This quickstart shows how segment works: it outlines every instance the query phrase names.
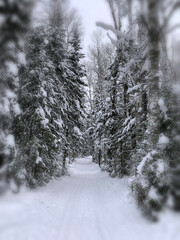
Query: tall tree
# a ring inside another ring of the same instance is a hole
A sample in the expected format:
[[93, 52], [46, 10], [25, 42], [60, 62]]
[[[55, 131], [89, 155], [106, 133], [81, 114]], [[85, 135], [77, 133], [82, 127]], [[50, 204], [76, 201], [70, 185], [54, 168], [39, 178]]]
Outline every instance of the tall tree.
[[85, 120], [84, 104], [85, 98], [85, 87], [86, 85], [83, 78], [84, 78], [86, 74], [85, 72], [85, 68], [81, 61], [85, 57], [81, 52], [81, 46], [80, 31], [77, 26], [73, 32], [71, 41], [69, 43], [68, 56], [67, 60], [68, 68], [67, 94], [70, 105], [68, 115], [67, 130], [67, 134], [69, 145], [68, 153], [69, 151], [69, 157], [72, 157], [73, 159], [79, 155], [81, 147], [83, 143], [83, 136]]
[[0, 6], [1, 25], [0, 28], [0, 50], [1, 54], [0, 59], [0, 118], [0, 166], [7, 164], [9, 157], [11, 158], [10, 161], [12, 161], [13, 156], [8, 149], [9, 149], [9, 145], [15, 145], [12, 133], [12, 124], [13, 118], [16, 113], [15, 109], [11, 108], [12, 102], [14, 99], [16, 102], [16, 96], [15, 89], [17, 85], [17, 81], [14, 79], [17, 75], [17, 55], [22, 45], [23, 34], [27, 31], [29, 20], [30, 22], [30, 15], [31, 1], [21, 0], [23, 1], [7, 0], [2, 0]]
[[158, 13], [159, 5], [159, 1], [153, 0], [149, 0], [148, 3], [148, 26], [149, 48], [149, 54], [150, 70], [150, 74], [148, 90], [148, 111], [149, 109], [148, 118], [148, 127], [150, 140], [150, 144], [152, 144], [152, 146], [156, 146], [159, 136], [160, 124], [160, 120], [159, 118], [160, 114], [160, 110], [158, 102], [159, 100], [159, 57], [160, 53], [159, 46], [160, 37], [159, 33], [160, 29]]

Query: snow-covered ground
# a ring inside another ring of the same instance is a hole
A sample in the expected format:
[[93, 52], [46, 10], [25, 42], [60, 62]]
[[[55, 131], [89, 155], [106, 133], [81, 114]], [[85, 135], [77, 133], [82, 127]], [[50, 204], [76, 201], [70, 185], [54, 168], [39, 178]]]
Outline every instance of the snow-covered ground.
[[0, 240], [137, 240], [180, 240], [180, 215], [168, 211], [162, 214], [161, 219], [158, 223], [150, 223], [142, 217], [140, 211], [136, 208], [136, 204], [129, 194], [128, 183], [128, 178], [122, 179], [110, 178], [107, 173], [101, 172], [98, 166], [91, 161], [91, 157], [81, 159], [77, 159], [69, 168], [70, 175], [50, 182], [47, 187], [41, 188], [34, 191], [23, 189], [20, 194], [15, 194], [8, 193], [0, 198]]

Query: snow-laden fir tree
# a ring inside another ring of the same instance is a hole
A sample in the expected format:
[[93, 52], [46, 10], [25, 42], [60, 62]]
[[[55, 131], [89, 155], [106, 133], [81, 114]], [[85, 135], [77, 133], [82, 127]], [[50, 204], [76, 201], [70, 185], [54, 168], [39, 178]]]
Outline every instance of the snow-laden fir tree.
[[[105, 106], [109, 99], [109, 95], [107, 91], [108, 81], [107, 82], [106, 77], [108, 70], [108, 68], [114, 56], [114, 50], [112, 44], [104, 42], [104, 37], [101, 31], [97, 31], [92, 34], [93, 43], [89, 49], [89, 60], [87, 63], [87, 70], [88, 74], [87, 78], [89, 85], [89, 90], [90, 112], [91, 126], [89, 129], [90, 139], [93, 139], [94, 143], [92, 147], [94, 149], [93, 154], [93, 160], [101, 166], [105, 164], [104, 163], [106, 156], [106, 140], [105, 131], [106, 133], [105, 127], [106, 117]], [[93, 129], [93, 134], [91, 133]]]
[[70, 106], [68, 114], [69, 119], [67, 123], [67, 138], [69, 145], [68, 156], [74, 159], [76, 157], [80, 154], [80, 150], [83, 144], [83, 133], [85, 129], [84, 127], [85, 123], [85, 114], [84, 110], [85, 98], [85, 87], [86, 85], [84, 81], [85, 72], [85, 68], [81, 62], [84, 56], [81, 52], [80, 32], [78, 28], [75, 28], [72, 34], [72, 39], [69, 43], [68, 55], [67, 62], [68, 66], [67, 79], [68, 80], [67, 85], [67, 92], [69, 100], [69, 106]]
[[23, 44], [22, 40], [23, 38], [23, 34], [26, 32], [30, 18], [30, 10], [31, 0], [23, 0], [19, 1], [11, 0], [2, 0], [0, 4], [0, 16], [1, 20], [0, 27], [0, 84], [0, 166], [7, 166], [8, 162], [12, 161], [14, 157], [14, 138], [12, 134], [12, 122], [15, 114], [19, 112], [17, 103], [17, 99], [16, 90], [18, 86], [17, 71], [18, 73], [17, 66], [18, 54]]
[[[107, 30], [111, 30], [117, 37], [117, 41], [111, 40], [115, 43], [116, 49], [116, 56], [109, 69], [109, 73], [107, 77], [109, 84], [106, 90], [106, 95], [110, 94], [110, 99], [100, 107], [103, 112], [107, 113], [107, 118], [104, 118], [105, 114], [99, 115], [98, 121], [101, 127], [99, 132], [99, 139], [105, 132], [108, 149], [106, 149], [107, 155], [106, 168], [112, 176], [130, 174], [134, 175], [134, 180], [132, 183], [132, 189], [139, 204], [145, 213], [156, 219], [154, 212], [160, 210], [166, 201], [171, 187], [177, 204], [178, 198], [178, 186], [177, 181], [178, 171], [175, 166], [178, 166], [178, 159], [173, 161], [172, 154], [172, 144], [174, 141], [174, 129], [173, 118], [178, 119], [177, 114], [173, 115], [171, 110], [172, 106], [176, 106], [172, 92], [171, 87], [173, 81], [172, 70], [168, 62], [165, 47], [166, 43], [164, 33], [167, 22], [160, 26], [160, 1], [150, 0], [146, 2], [140, 1], [141, 10], [137, 20], [133, 21], [131, 10], [132, 1], [128, 1], [128, 12], [129, 28], [126, 32], [121, 32], [121, 17], [118, 28], [118, 20], [121, 15], [114, 7], [116, 3], [121, 1], [108, 1], [114, 22], [114, 27], [101, 23], [96, 24]], [[146, 8], [148, 15], [143, 13]], [[171, 175], [172, 165], [174, 169]], [[170, 182], [170, 176], [174, 179]], [[178, 146], [177, 140], [175, 145]]]
[[20, 83], [19, 102], [22, 112], [17, 118], [15, 123], [16, 131], [16, 136], [18, 143], [18, 152], [16, 160], [9, 168], [9, 175], [13, 175], [15, 182], [19, 185], [25, 182], [28, 186], [32, 187], [41, 186], [48, 182], [54, 176], [59, 176], [66, 172], [66, 157], [76, 157], [79, 153], [79, 148], [82, 137], [84, 113], [83, 109], [84, 91], [84, 83], [82, 79], [84, 75], [83, 67], [80, 62], [82, 55], [80, 52], [80, 40], [78, 31], [74, 30], [74, 36], [71, 42], [66, 47], [63, 25], [63, 16], [60, 9], [55, 9], [46, 26], [42, 26], [32, 29], [26, 38], [26, 45], [25, 50], [27, 62], [25, 66], [21, 66], [19, 75]]
[[61, 145], [62, 150], [63, 166], [63, 172], [65, 172], [66, 161], [67, 157], [73, 158], [77, 155], [78, 149], [78, 142], [81, 143], [82, 139], [82, 130], [84, 115], [83, 111], [84, 89], [83, 90], [84, 84], [83, 79], [82, 79], [85, 74], [81, 60], [84, 57], [81, 53], [80, 39], [80, 35], [78, 26], [75, 27], [71, 34], [72, 35], [69, 42], [65, 43], [64, 24], [63, 16], [61, 7], [59, 5], [59, 12], [55, 10], [53, 16], [50, 20], [49, 42], [48, 44], [49, 48], [48, 52], [49, 56], [53, 63], [55, 67], [56, 73], [59, 80], [58, 87], [62, 90], [63, 88], [63, 94], [59, 94], [59, 100], [63, 105], [63, 109], [60, 114], [62, 118], [62, 122], [63, 132], [62, 130], [63, 141]]
[[15, 161], [8, 170], [13, 172], [15, 183], [20, 184], [25, 181], [30, 187], [34, 187], [38, 185], [42, 185], [47, 182], [52, 176], [56, 176], [58, 168], [59, 168], [58, 157], [59, 146], [61, 138], [61, 118], [59, 113], [60, 103], [57, 94], [63, 94], [63, 92], [58, 91], [59, 89], [55, 83], [58, 82], [54, 65], [47, 54], [48, 43], [46, 31], [43, 27], [38, 27], [30, 32], [27, 36], [26, 53], [26, 59], [27, 63], [26, 66], [21, 66], [19, 75], [20, 81], [19, 104], [21, 109], [21, 113], [17, 118], [15, 123], [16, 129], [16, 137], [18, 145], [18, 153]]

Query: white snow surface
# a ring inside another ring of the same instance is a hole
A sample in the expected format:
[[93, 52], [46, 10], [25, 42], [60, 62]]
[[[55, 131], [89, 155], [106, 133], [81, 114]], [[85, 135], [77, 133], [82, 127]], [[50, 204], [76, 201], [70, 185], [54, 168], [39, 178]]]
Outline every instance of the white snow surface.
[[127, 93], [129, 93], [129, 94], [133, 92], [138, 90], [140, 88], [140, 84], [137, 84], [139, 85], [135, 85], [134, 87], [128, 89]]
[[167, 145], [169, 142], [169, 138], [163, 134], [162, 133], [159, 137], [158, 144], [163, 145]]
[[180, 84], [174, 84], [173, 87], [173, 93], [178, 96], [180, 96]]
[[15, 77], [18, 73], [18, 68], [17, 64], [14, 63], [10, 61], [8, 61], [7, 63], [6, 61], [7, 68], [8, 66], [8, 71], [14, 75]]
[[11, 134], [9, 134], [6, 138], [7, 145], [13, 147], [15, 146], [15, 140], [13, 135]]
[[166, 118], [167, 118], [167, 114], [168, 108], [167, 108], [163, 99], [159, 99], [158, 103], [160, 107], [160, 108], [163, 113], [165, 117]]
[[25, 65], [26, 65], [26, 56], [24, 52], [20, 52], [19, 54], [18, 52], [18, 59], [20, 64]]
[[151, 153], [148, 153], [142, 160], [138, 166], [137, 169], [138, 174], [142, 174], [141, 173], [145, 164], [148, 159], [152, 160], [150, 159], [152, 159]]
[[121, 179], [115, 178], [110, 178], [107, 173], [102, 172], [98, 166], [92, 162], [91, 157], [77, 159], [69, 168], [69, 175], [52, 181], [45, 187], [33, 190], [22, 189], [19, 194], [13, 194], [8, 192], [0, 198], [0, 240], [93, 240], [178, 240], [180, 236], [180, 226], [179, 215], [168, 211], [161, 214], [159, 223], [152, 223], [146, 220], [141, 214], [129, 192], [128, 183], [128, 178]]

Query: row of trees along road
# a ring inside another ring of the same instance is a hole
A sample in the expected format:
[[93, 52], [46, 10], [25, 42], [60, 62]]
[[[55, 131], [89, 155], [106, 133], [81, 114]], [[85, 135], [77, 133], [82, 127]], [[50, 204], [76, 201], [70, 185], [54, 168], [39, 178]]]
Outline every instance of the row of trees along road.
[[[0, 47], [3, 54], [1, 57], [3, 76], [1, 83], [2, 87], [1, 89], [2, 93], [0, 97], [1, 107], [1, 142], [1, 178], [5, 180], [1, 191], [7, 186], [6, 182], [13, 179], [18, 188], [24, 183], [30, 187], [44, 186], [52, 177], [63, 176], [66, 172], [66, 163], [67, 159], [73, 159], [78, 156], [83, 142], [84, 121], [85, 117], [84, 107], [85, 85], [83, 79], [85, 72], [80, 60], [84, 57], [81, 53], [81, 27], [79, 21], [79, 16], [75, 10], [70, 10], [67, 6], [66, 1], [50, 1], [46, 20], [28, 26], [31, 17], [29, 13], [32, 1], [8, 1], [4, 0], [1, 5], [0, 12], [4, 19], [3, 25], [1, 29], [1, 43]], [[17, 22], [13, 21], [16, 15]], [[8, 65], [7, 72], [5, 66]]]
[[[111, 176], [131, 176], [131, 187], [138, 204], [146, 215], [150, 216], [152, 219], [156, 219], [156, 212], [160, 210], [170, 198], [174, 198], [174, 209], [180, 209], [180, 198], [179, 194], [180, 184], [180, 175], [179, 168], [180, 164], [179, 153], [179, 123], [178, 98], [173, 91], [173, 87], [177, 80], [172, 64], [168, 58], [167, 43], [167, 32], [171, 33], [176, 26], [170, 27], [169, 23], [174, 13], [178, 10], [180, 5], [179, 1], [173, 1], [170, 5], [169, 1], [158, 1], [154, 0], [140, 1], [107, 0], [113, 21], [113, 26], [100, 22], [97, 23], [98, 26], [111, 32], [109, 36], [111, 43], [105, 43], [100, 32], [96, 32], [91, 46], [89, 50], [89, 59], [86, 64], [87, 68], [87, 79], [89, 86], [89, 92], [88, 96], [91, 122], [87, 131], [89, 134], [89, 140], [93, 143], [91, 149], [94, 161], [99, 164], [102, 169], [108, 171]], [[124, 21], [126, 24], [128, 20], [128, 27], [124, 28]], [[135, 12], [131, 9], [137, 9], [137, 5], [139, 10]]]

